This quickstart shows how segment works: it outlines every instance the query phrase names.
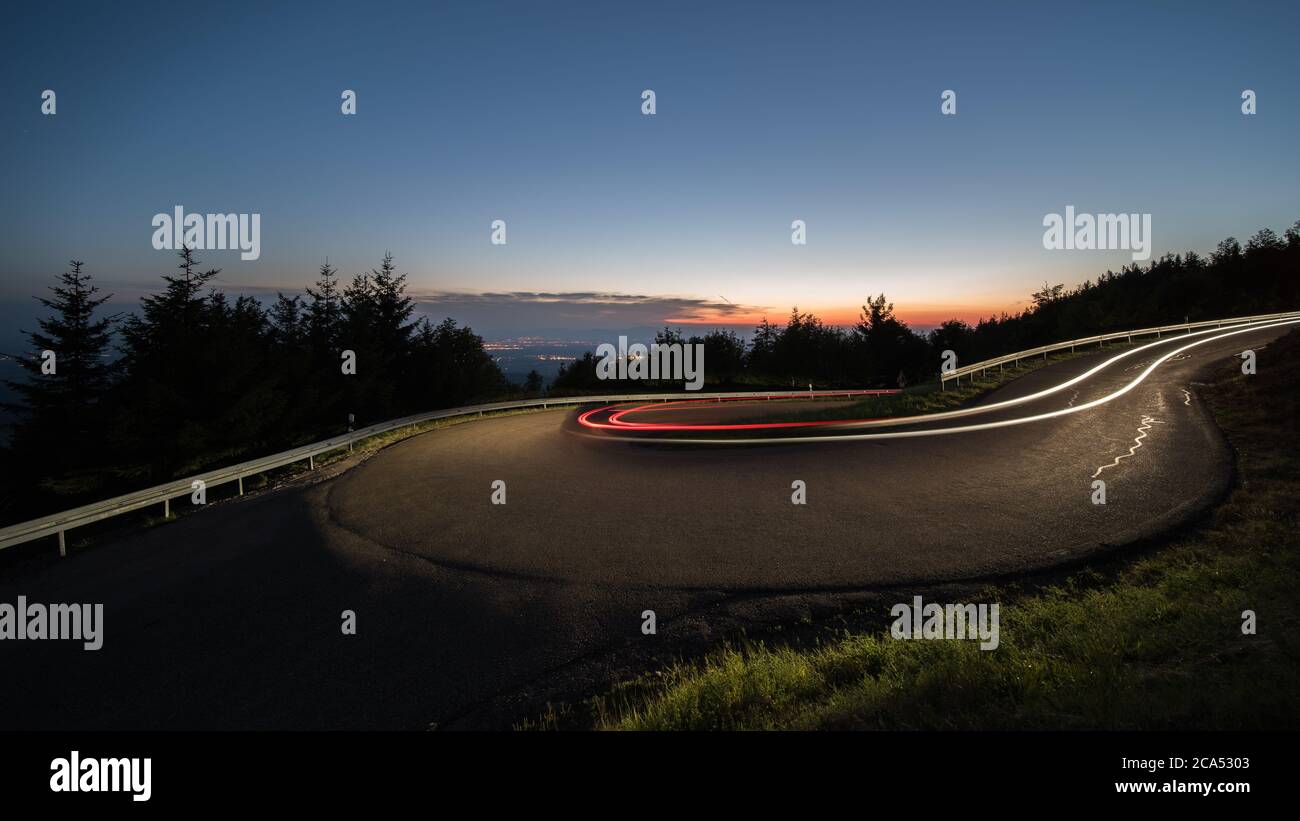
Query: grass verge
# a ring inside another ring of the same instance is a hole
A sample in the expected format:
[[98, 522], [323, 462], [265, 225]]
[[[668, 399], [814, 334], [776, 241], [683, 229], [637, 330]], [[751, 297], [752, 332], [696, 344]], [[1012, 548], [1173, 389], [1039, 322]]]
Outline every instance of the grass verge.
[[[1015, 379], [1046, 366], [1095, 353], [1096, 348], [1085, 351], [1057, 353], [1046, 358], [1029, 358], [1016, 365], [969, 378], [944, 390], [935, 382], [908, 388], [898, 394], [863, 397], [842, 401], [828, 407], [800, 409], [797, 402], [783, 402], [780, 407], [767, 408], [765, 404], [755, 404], [753, 420], [823, 421], [921, 415], [956, 409], [967, 405]], [[1127, 345], [1117, 345], [1106, 350], [1119, 350]]]
[[[810, 643], [734, 642], [706, 657], [640, 677], [584, 703], [552, 710], [524, 728], [589, 727], [604, 729], [1272, 729], [1300, 727], [1300, 553], [1300, 365], [1300, 332], [1293, 332], [1259, 351], [1259, 375], [1244, 377], [1232, 363], [1202, 392], [1237, 454], [1239, 483], [1205, 523], [1167, 543], [1051, 583], [993, 585], [972, 601], [1001, 602], [1001, 645], [985, 653], [972, 641], [900, 641], [889, 638], [887, 613], [880, 613], [876, 628], [827, 636]], [[1257, 634], [1243, 633], [1243, 612], [1249, 610], [1257, 617]]]

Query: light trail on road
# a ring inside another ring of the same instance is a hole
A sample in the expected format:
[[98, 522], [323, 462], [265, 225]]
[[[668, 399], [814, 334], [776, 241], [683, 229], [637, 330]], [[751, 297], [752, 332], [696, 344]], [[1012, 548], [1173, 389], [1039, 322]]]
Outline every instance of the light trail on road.
[[[1209, 335], [1157, 357], [1131, 381], [1112, 393], [1085, 403], [1035, 415], [964, 426], [873, 433], [747, 438], [649, 438], [599, 434], [578, 434], [605, 440], [663, 444], [699, 445], [734, 445], [874, 440], [931, 436], [987, 430], [1031, 423], [1086, 411], [1123, 396], [1143, 382], [1156, 368], [1195, 347], [1243, 333], [1298, 324], [1300, 319], [1288, 319], [1232, 327], [1228, 330], [1217, 328], [1188, 334], [1181, 338]], [[800, 428], [901, 426], [935, 422], [995, 411], [1037, 400], [1078, 384], [1118, 362], [1158, 346], [1170, 344], [1170, 339], [1162, 339], [1116, 355], [1079, 375], [1047, 389], [1025, 396], [986, 405], [931, 414], [893, 418], [738, 424], [665, 426], [661, 424], [625, 422], [612, 424], [591, 421], [592, 416], [608, 410], [611, 406], [583, 413], [578, 420], [580, 425], [589, 429], [626, 431], [693, 430], [709, 431]], [[626, 410], [622, 414], [651, 408], [650, 406]]]
[[[660, 423], [637, 423], [621, 421], [625, 415], [649, 411], [679, 411], [722, 406], [725, 402], [748, 401], [760, 401], [755, 397], [710, 397], [706, 398], [667, 401], [644, 404], [610, 414], [606, 423], [592, 422], [590, 417], [619, 406], [610, 405], [580, 414], [578, 424], [596, 429], [632, 428], [638, 430], [734, 430], [803, 427], [851, 424], [852, 420], [846, 421], [819, 421], [764, 423], [749, 423], [706, 425], [687, 425]], [[897, 389], [871, 389], [867, 390], [810, 392], [809, 398], [849, 398], [860, 396], [895, 395], [902, 392]], [[799, 397], [780, 397], [784, 399], [803, 399]]]

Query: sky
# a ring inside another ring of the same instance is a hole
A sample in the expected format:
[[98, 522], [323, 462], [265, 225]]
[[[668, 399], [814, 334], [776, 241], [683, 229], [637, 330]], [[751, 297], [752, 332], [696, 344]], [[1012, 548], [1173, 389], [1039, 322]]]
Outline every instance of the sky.
[[[75, 258], [120, 301], [151, 291], [175, 264], [173, 252], [152, 247], [155, 213], [259, 213], [261, 257], [243, 261], [237, 251], [199, 252], [229, 293], [300, 292], [326, 259], [347, 276], [371, 269], [390, 250], [424, 313], [453, 316], [491, 338], [679, 324], [744, 326], [800, 307], [835, 323], [851, 323], [868, 295], [885, 292], [902, 318], [918, 326], [1018, 311], [1044, 282], [1073, 284], [1131, 262], [1130, 252], [1044, 249], [1044, 215], [1065, 212], [1151, 214], [1153, 254], [1209, 249], [1229, 234], [1244, 240], [1263, 226], [1279, 232], [1300, 218], [1299, 3], [1079, 3], [587, 3], [8, 3], [0, 40], [1, 301], [24, 306]], [[343, 90], [357, 92], [357, 114], [340, 113]], [[1245, 88], [1257, 93], [1257, 114], [1240, 112]], [[507, 244], [491, 243], [491, 222], [506, 222]], [[807, 244], [791, 244], [793, 220], [805, 221]], [[943, 91], [956, 91], [956, 115], [940, 112]], [[56, 114], [41, 113], [43, 90], [56, 91]], [[654, 115], [641, 113], [646, 88], [657, 95]]]

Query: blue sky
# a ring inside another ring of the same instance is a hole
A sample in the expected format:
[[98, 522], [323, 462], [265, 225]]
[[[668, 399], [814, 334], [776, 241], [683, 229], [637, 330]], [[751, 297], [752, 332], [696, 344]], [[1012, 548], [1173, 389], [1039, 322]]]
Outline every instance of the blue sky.
[[[369, 269], [390, 249], [429, 313], [454, 315], [493, 337], [586, 327], [619, 328], [682, 320], [743, 323], [798, 307], [846, 320], [869, 293], [884, 291], [913, 322], [1018, 309], [1042, 281], [1075, 283], [1130, 261], [1127, 251], [1044, 251], [1042, 218], [1073, 204], [1079, 211], [1152, 213], [1155, 252], [1210, 249], [1224, 236], [1283, 229], [1300, 217], [1298, 5], [1294, 3], [459, 3], [182, 6], [167, 3], [57, 4], [10, 3], [0, 43], [0, 162], [7, 192], [1, 201], [0, 298], [35, 294], [73, 257], [123, 298], [153, 287], [175, 260], [150, 246], [152, 215], [182, 204], [188, 211], [261, 213], [263, 254], [253, 262], [227, 251], [200, 254], [231, 291], [299, 290], [326, 257], [346, 275]], [[57, 115], [42, 116], [39, 96], [46, 87], [58, 93]], [[957, 117], [939, 114], [942, 90], [957, 91]], [[341, 90], [358, 92], [357, 116], [339, 113]], [[489, 243], [489, 224], [507, 220], [509, 244]], [[1240, 114], [1242, 89], [1258, 93], [1258, 115]], [[657, 93], [657, 114], [642, 116], [640, 94], [647, 87]], [[793, 219], [808, 223], [808, 245], [789, 243]]]

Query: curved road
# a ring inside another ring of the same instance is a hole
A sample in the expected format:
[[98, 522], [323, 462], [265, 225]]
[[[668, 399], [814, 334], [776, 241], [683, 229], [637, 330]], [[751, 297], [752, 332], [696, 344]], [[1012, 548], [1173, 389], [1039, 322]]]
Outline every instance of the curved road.
[[[909, 430], [908, 438], [761, 444], [671, 444], [578, 425], [578, 413], [555, 411], [475, 421], [412, 438], [319, 482], [219, 505], [52, 565], [9, 573], [0, 582], [0, 600], [105, 602], [105, 648], [89, 653], [68, 642], [0, 642], [0, 662], [8, 672], [0, 686], [0, 725], [7, 728], [300, 727], [421, 727], [446, 721], [608, 649], [668, 641], [675, 620], [709, 631], [697, 615], [719, 601], [781, 593], [787, 602], [829, 591], [916, 587], [1044, 568], [1153, 535], [1206, 509], [1224, 493], [1231, 478], [1231, 453], [1196, 393], [1198, 375], [1297, 326], [1288, 325], [1229, 336], [1173, 337], [1125, 357], [1066, 388], [1005, 407], [1092, 370], [1119, 352], [1107, 349], [1034, 371], [984, 399], [996, 409], [919, 425], [829, 430], [815, 435], [868, 435]], [[752, 406], [700, 404], [625, 415], [630, 422], [710, 425], [752, 417]], [[640, 613], [649, 608], [659, 615], [660, 636], [642, 636]], [[341, 635], [339, 614], [356, 611], [358, 635]], [[1094, 478], [1106, 481], [1107, 504], [1091, 504]], [[790, 503], [794, 480], [806, 482], [807, 505]], [[495, 480], [506, 482], [507, 505], [490, 503]], [[1079, 412], [1059, 414], [1129, 387], [1125, 393]], [[986, 426], [959, 434], [934, 435], [935, 427]], [[1208, 340], [1150, 367], [1171, 351], [1202, 339]]]
[[[328, 497], [334, 523], [360, 536], [450, 566], [615, 587], [793, 590], [866, 587], [983, 576], [1044, 566], [1158, 532], [1219, 497], [1230, 475], [1230, 454], [1191, 386], [1197, 367], [1241, 353], [1244, 337], [1266, 338], [1277, 331], [1258, 331], [1206, 342], [1165, 362], [1128, 394], [1094, 408], [1042, 421], [950, 435], [896, 439], [683, 448], [585, 437], [569, 422], [570, 436], [561, 435], [553, 417], [524, 415], [423, 439], [386, 452], [338, 481]], [[1037, 400], [935, 427], [985, 425], [1082, 406], [1129, 384], [1158, 357], [1196, 341], [1177, 337], [1128, 355], [1085, 381]], [[1111, 351], [1038, 370], [985, 400], [990, 405], [1035, 393], [1096, 367]], [[742, 402], [642, 414], [639, 421], [685, 423], [684, 412], [703, 424], [744, 411]], [[488, 488], [497, 479], [506, 481], [507, 505], [491, 506]], [[801, 507], [790, 503], [792, 481], [804, 481], [809, 502]], [[1093, 477], [1106, 481], [1107, 505], [1092, 505]]]

